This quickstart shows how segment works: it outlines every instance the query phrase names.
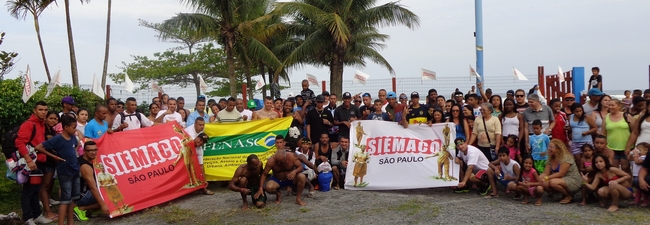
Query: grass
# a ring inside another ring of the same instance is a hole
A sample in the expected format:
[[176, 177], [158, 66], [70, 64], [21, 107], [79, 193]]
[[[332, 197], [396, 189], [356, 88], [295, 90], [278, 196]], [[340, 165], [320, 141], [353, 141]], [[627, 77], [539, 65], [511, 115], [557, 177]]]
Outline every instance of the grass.
[[439, 207], [435, 206], [430, 203], [415, 199], [411, 199], [397, 206], [393, 207], [393, 210], [398, 211], [405, 212], [407, 216], [412, 216], [423, 212], [427, 214], [429, 217], [437, 217], [439, 213]]
[[[12, 181], [3, 176], [0, 180], [0, 214], [7, 214], [11, 212], [15, 212], [22, 216], [22, 211], [20, 205], [20, 194], [22, 190], [22, 187], [14, 181]], [[7, 170], [6, 164], [3, 162], [5, 161], [4, 156], [0, 156], [0, 160], [4, 163], [0, 163], [0, 171], [4, 175]]]
[[173, 205], [172, 206], [166, 207], [162, 216], [162, 219], [169, 224], [171, 224], [187, 220], [187, 219], [194, 218], [195, 216], [194, 212], [192, 210], [180, 208], [179, 206]]

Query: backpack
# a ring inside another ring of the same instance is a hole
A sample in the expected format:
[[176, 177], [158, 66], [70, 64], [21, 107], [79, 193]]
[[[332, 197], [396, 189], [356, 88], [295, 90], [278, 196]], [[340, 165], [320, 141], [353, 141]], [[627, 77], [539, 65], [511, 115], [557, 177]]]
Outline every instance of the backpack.
[[[18, 150], [15, 144], [15, 141], [18, 135], [18, 134], [20, 127], [19, 125], [11, 130], [3, 134], [1, 147], [2, 145], [2, 152], [4, 155], [6, 159], [10, 159], [14, 153]], [[36, 134], [36, 125], [32, 123], [33, 125], [31, 136], [28, 143], [31, 143]], [[18, 157], [20, 157], [19, 154]]]
[[123, 124], [125, 121], [126, 117], [128, 117], [135, 116], [138, 120], [140, 123], [140, 128], [144, 127], [143, 126], [142, 122], [141, 113], [136, 112], [133, 114], [129, 115], [125, 115], [125, 114], [123, 111], [121, 114], [120, 112], [121, 119], [120, 124]]

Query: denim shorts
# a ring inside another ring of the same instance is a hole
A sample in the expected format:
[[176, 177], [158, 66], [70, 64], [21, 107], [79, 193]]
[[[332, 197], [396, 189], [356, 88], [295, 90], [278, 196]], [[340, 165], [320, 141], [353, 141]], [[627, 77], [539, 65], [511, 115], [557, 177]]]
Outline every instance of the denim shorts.
[[68, 176], [59, 174], [59, 179], [61, 194], [60, 204], [69, 204], [74, 200], [78, 200], [80, 196], [80, 176], [78, 175]]
[[87, 206], [92, 205], [97, 203], [97, 201], [90, 190], [87, 191], [81, 195], [81, 197], [79, 200], [75, 202], [77, 206]]
[[623, 159], [627, 160], [627, 156], [625, 155], [625, 151], [623, 150], [614, 150], [615, 156], [614, 154], [614, 159]]

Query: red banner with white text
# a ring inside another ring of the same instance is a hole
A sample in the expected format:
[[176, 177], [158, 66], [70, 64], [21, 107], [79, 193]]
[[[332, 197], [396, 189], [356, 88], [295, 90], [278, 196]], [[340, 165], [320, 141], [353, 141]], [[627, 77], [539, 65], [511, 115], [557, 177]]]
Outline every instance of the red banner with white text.
[[191, 139], [178, 124], [174, 122], [152, 127], [103, 135], [101, 138], [95, 140], [99, 150], [96, 158], [93, 162], [98, 186], [102, 197], [108, 206], [111, 213], [110, 218], [134, 212], [172, 200], [202, 188], [206, 186]]

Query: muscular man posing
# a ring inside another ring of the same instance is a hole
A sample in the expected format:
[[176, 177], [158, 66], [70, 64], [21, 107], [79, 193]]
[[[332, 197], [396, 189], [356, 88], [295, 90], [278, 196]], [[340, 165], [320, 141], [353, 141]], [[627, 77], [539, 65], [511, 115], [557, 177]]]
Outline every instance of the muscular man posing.
[[[305, 187], [306, 177], [302, 172], [303, 168], [301, 163], [294, 154], [287, 153], [284, 149], [285, 145], [285, 141], [283, 135], [278, 135], [276, 138], [275, 143], [278, 150], [268, 161], [260, 178], [260, 186], [254, 198], [259, 198], [264, 194], [264, 190], [269, 193], [276, 195], [276, 204], [281, 204], [281, 188], [290, 186], [294, 186], [297, 191], [296, 204], [303, 206], [307, 204], [301, 200], [302, 193]], [[273, 173], [266, 184], [266, 186], [264, 186], [267, 176], [273, 169]]]

